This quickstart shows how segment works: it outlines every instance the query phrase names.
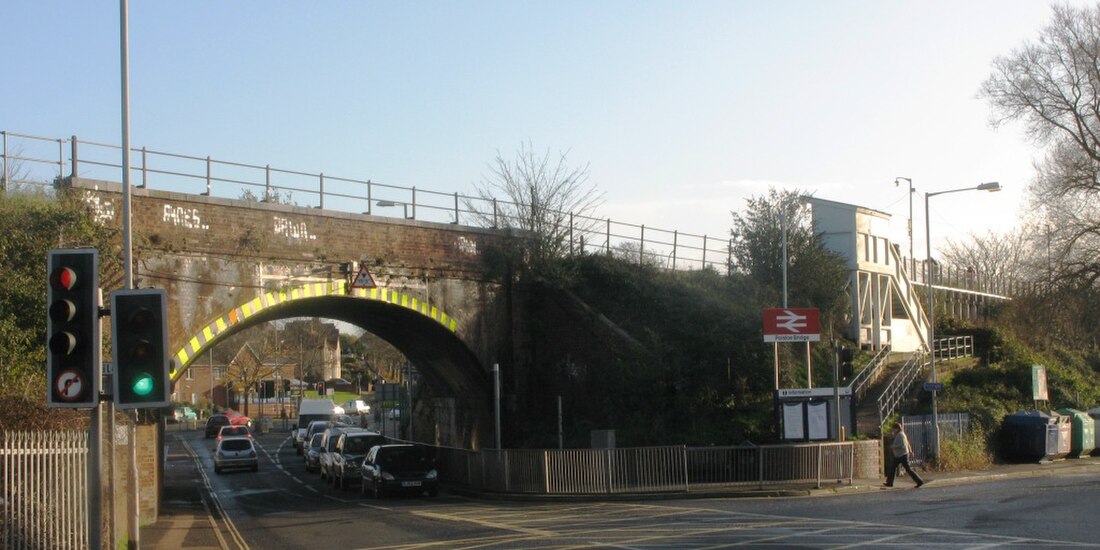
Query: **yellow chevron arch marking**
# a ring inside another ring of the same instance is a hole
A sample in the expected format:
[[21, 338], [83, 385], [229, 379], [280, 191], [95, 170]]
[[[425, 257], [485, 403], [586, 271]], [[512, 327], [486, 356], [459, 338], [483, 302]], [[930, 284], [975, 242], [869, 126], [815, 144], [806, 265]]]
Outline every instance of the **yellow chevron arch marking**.
[[178, 380], [192, 361], [204, 352], [207, 346], [221, 333], [266, 308], [297, 300], [333, 295], [344, 295], [398, 305], [429, 317], [453, 333], [457, 333], [457, 324], [453, 317], [427, 302], [400, 292], [376, 287], [368, 289], [352, 289], [348, 294], [345, 281], [328, 283], [314, 283], [284, 291], [268, 292], [252, 299], [231, 310], [213, 321], [186, 340], [187, 344], [175, 354], [175, 367], [171, 374], [172, 381]]

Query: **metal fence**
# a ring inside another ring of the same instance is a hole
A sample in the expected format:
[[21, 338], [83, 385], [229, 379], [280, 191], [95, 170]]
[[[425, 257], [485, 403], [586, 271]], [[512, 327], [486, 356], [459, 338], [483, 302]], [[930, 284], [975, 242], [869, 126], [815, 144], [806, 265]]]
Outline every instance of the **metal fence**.
[[85, 549], [88, 542], [88, 432], [6, 432], [1, 434], [0, 455], [2, 462], [2, 520], [0, 540], [4, 549]]
[[696, 447], [676, 446], [612, 449], [472, 450], [440, 448], [438, 462], [441, 478], [460, 486], [492, 492], [554, 495], [591, 495], [654, 492], [687, 492], [718, 487], [754, 487], [815, 484], [819, 488], [824, 481], [852, 483], [853, 447], [851, 442], [789, 445], [718, 447]]
[[[933, 447], [934, 432], [932, 428], [932, 415], [920, 415], [918, 416], [905, 416], [901, 417], [901, 423], [912, 448], [911, 464], [918, 465], [922, 464], [928, 459], [930, 451]], [[970, 415], [966, 413], [938, 413], [938, 422], [941, 439], [959, 439], [970, 431]]]
[[[150, 150], [144, 147], [132, 149], [131, 182], [138, 187], [235, 199], [245, 197], [336, 211], [478, 227], [515, 227], [532, 207], [505, 201], [378, 182], [371, 179], [342, 177], [224, 160]], [[547, 209], [570, 254], [590, 253], [615, 255], [671, 269], [713, 269], [729, 273], [732, 255], [730, 239], [683, 232]], [[40, 185], [70, 176], [122, 182], [121, 146], [67, 138], [49, 138], [2, 131], [0, 192], [14, 185]]]
[[935, 340], [933, 345], [935, 356], [937, 360], [949, 360], [964, 357], [974, 356], [974, 349], [973, 336], [954, 336]]

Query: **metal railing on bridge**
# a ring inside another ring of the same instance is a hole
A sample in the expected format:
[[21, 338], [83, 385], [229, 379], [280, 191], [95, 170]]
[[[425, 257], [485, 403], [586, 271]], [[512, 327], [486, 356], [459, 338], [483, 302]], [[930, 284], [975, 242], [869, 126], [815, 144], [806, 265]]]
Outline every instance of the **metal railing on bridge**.
[[[144, 147], [132, 149], [131, 181], [138, 187], [234, 199], [250, 197], [263, 201], [385, 217], [480, 227], [508, 227], [521, 218], [508, 213], [525, 211], [529, 206], [493, 199], [407, 187], [358, 178], [352, 178], [216, 159], [151, 150]], [[570, 254], [597, 253], [616, 255], [671, 269], [714, 269], [729, 273], [732, 255], [730, 239], [701, 235], [550, 210], [561, 221], [562, 233], [567, 236]], [[13, 185], [44, 185], [68, 176], [121, 182], [121, 146], [67, 138], [55, 139], [1, 131], [3, 168], [0, 192]]]
[[880, 349], [872, 358], [865, 367], [853, 379], [849, 386], [851, 388], [853, 398], [857, 403], [863, 398], [870, 386], [879, 378], [888, 362], [890, 355], [890, 346], [887, 345]]
[[549, 495], [597, 495], [654, 492], [688, 492], [719, 487], [754, 487], [815, 484], [819, 488], [823, 482], [852, 482], [854, 445], [850, 442], [790, 445], [711, 447], [676, 446], [614, 449], [471, 450], [440, 448], [438, 462], [441, 478], [457, 485], [481, 491]]

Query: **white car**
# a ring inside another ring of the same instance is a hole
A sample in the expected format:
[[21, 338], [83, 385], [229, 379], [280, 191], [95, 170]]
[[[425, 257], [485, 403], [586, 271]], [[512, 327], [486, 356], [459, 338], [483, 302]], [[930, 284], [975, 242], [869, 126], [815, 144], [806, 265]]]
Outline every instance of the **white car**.
[[361, 399], [346, 401], [342, 407], [347, 414], [367, 414], [371, 411], [370, 405]]
[[252, 439], [248, 437], [233, 436], [222, 438], [218, 443], [214, 459], [215, 473], [220, 474], [225, 468], [247, 468], [254, 472], [258, 471], [258, 456]]

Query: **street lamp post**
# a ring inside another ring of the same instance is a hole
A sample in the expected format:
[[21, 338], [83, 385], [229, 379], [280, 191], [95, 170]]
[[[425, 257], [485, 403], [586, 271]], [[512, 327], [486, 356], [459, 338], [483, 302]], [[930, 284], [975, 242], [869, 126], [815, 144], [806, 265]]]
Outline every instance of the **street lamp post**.
[[[936, 357], [934, 345], [934, 270], [932, 264], [930, 232], [929, 199], [934, 196], [943, 194], [975, 190], [982, 191], [996, 192], [1002, 190], [999, 182], [986, 182], [973, 187], [962, 188], [929, 193], [925, 194], [926, 247], [927, 251], [927, 266], [928, 274], [926, 283], [928, 308], [927, 316], [928, 320], [928, 346], [930, 361], [931, 378], [933, 383], [938, 382], [936, 370]], [[940, 434], [938, 425], [937, 392], [933, 386], [932, 394], [933, 456], [938, 458]]]
[[912, 179], [907, 177], [895, 177], [895, 185], [899, 185], [900, 180], [904, 180], [908, 183], [909, 193], [909, 212], [907, 230], [909, 241], [909, 259], [910, 265], [907, 267], [911, 277], [915, 267], [915, 259], [913, 247], [913, 196], [915, 192], [913, 185]]

